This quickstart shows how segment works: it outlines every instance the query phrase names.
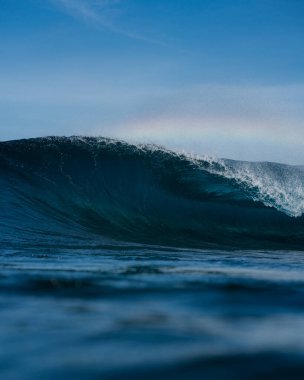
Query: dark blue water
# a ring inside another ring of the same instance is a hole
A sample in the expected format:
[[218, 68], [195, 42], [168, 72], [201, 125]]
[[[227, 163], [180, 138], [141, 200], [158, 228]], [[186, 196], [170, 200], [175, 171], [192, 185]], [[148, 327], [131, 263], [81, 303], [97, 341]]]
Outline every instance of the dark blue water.
[[253, 163], [208, 159], [177, 154], [160, 147], [134, 146], [112, 140], [88, 138], [49, 138], [0, 143], [0, 379], [127, 379], [201, 379], [304, 379], [304, 223], [302, 214], [304, 209], [304, 177], [302, 168], [270, 163]]

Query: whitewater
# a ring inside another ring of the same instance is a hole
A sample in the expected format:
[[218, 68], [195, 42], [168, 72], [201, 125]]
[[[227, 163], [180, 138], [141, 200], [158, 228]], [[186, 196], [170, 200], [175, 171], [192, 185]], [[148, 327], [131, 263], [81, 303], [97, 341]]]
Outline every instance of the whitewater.
[[0, 306], [1, 314], [0, 343], [5, 349], [0, 352], [0, 377], [8, 379], [36, 379], [68, 378], [79, 379], [120, 379], [124, 378], [209, 379], [299, 379], [304, 377], [303, 299], [304, 293], [304, 167], [268, 162], [247, 162], [181, 153], [157, 145], [135, 144], [99, 137], [50, 137], [0, 142]]

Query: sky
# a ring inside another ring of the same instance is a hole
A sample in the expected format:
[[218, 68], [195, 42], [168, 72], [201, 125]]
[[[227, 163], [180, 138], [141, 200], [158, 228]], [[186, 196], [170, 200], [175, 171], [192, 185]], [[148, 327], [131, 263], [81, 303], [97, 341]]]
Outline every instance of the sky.
[[172, 148], [200, 154], [209, 154], [227, 158], [260, 161], [273, 161], [304, 165], [304, 1], [298, 0], [0, 0], [0, 140], [5, 140], [53, 135], [87, 135], [117, 138], [135, 142], [157, 143]]

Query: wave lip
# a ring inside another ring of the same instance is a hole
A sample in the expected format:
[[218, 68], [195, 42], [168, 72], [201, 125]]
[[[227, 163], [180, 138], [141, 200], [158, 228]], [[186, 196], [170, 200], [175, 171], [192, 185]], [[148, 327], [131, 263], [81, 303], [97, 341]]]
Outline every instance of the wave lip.
[[304, 171], [302, 167], [271, 163], [255, 163], [216, 159], [182, 154], [154, 145], [134, 145], [113, 139], [86, 137], [48, 137], [0, 143], [0, 205], [2, 212], [0, 216], [0, 237], [3, 245], [11, 241], [45, 241], [64, 240], [69, 237], [93, 241], [112, 239], [129, 242], [204, 248], [249, 248], [302, 249], [304, 241]]

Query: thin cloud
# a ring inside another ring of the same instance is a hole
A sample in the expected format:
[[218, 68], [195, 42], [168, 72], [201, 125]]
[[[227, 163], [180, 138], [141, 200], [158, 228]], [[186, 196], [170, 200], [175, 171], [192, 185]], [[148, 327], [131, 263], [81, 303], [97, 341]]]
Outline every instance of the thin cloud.
[[81, 0], [54, 0], [53, 2], [64, 11], [73, 17], [81, 20], [90, 24], [94, 24], [107, 27], [112, 24], [106, 18], [106, 12], [109, 17], [109, 8], [115, 5], [117, 1], [89, 1], [85, 2]]
[[104, 0], [94, 1], [72, 0], [52, 0], [61, 10], [73, 17], [92, 26], [105, 29], [114, 33], [119, 34], [131, 39], [165, 47], [167, 47], [167, 44], [161, 41], [149, 38], [138, 33], [122, 28], [115, 23], [115, 19], [120, 12], [121, 14], [121, 8], [118, 8], [119, 0]]

